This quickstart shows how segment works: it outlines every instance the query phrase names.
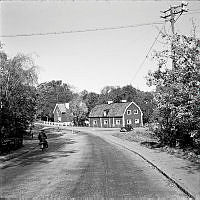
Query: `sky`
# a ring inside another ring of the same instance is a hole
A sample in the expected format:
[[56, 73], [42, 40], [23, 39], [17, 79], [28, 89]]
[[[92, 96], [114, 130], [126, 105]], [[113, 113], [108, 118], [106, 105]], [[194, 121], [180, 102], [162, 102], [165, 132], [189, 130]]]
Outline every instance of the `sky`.
[[[39, 83], [54, 80], [61, 80], [65, 83], [72, 85], [79, 91], [85, 90], [92, 92], [100, 93], [101, 89], [106, 86], [124, 86], [130, 84], [134, 87], [143, 91], [150, 91], [152, 88], [147, 87], [145, 77], [149, 70], [154, 70], [158, 67], [152, 57], [153, 50], [159, 50], [162, 44], [162, 40], [159, 36], [155, 44], [152, 46], [164, 20], [160, 18], [161, 12], [168, 9], [172, 5], [180, 5], [180, 1], [113, 1], [90, 1], [8, 1], [0, 2], [0, 40], [4, 45], [4, 49], [10, 57], [14, 56], [19, 53], [31, 56], [38, 67], [39, 73]], [[190, 34], [192, 29], [192, 17], [197, 27], [197, 34], [200, 34], [200, 1], [190, 1], [187, 7], [189, 12], [180, 16], [175, 25], [175, 31], [181, 34]], [[55, 32], [64, 32], [68, 33], [62, 34], [25, 36], [17, 37], [1, 37], [8, 35], [29, 34]], [[126, 26], [142, 25], [140, 24], [150, 24], [146, 25], [119, 29], [88, 31], [88, 29], [92, 29]], [[166, 30], [171, 33], [170, 21], [165, 23]], [[146, 59], [145, 58], [151, 47], [151, 51]], [[159, 24], [151, 24], [158, 21]], [[75, 32], [80, 30], [84, 32]]]

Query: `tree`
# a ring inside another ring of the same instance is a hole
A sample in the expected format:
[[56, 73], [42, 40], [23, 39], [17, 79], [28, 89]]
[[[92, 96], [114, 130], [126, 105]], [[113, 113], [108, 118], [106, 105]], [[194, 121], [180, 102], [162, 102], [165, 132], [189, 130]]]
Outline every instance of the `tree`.
[[98, 104], [104, 104], [108, 102], [106, 101], [112, 100], [112, 97], [110, 95], [112, 90], [116, 88], [113, 86], [105, 86], [101, 91], [101, 92], [99, 96]]
[[110, 92], [108, 96], [108, 99], [113, 101], [115, 103], [120, 103], [121, 101], [122, 99], [123, 101], [122, 89], [120, 87], [116, 87], [114, 88], [110, 91]]
[[21, 54], [9, 59], [5, 52], [1, 48], [0, 55], [0, 99], [0, 105], [1, 103], [0, 112], [1, 116], [0, 125], [0, 130], [3, 128], [6, 135], [0, 135], [1, 138], [6, 136], [9, 137], [22, 137], [25, 130], [28, 126], [34, 119], [36, 108], [36, 93], [35, 84], [37, 83], [37, 79], [36, 66], [31, 58]]
[[90, 112], [92, 108], [93, 108], [97, 105], [99, 98], [99, 94], [93, 93], [95, 92], [91, 92], [87, 94], [88, 95], [84, 97], [86, 98], [83, 97], [84, 103], [85, 101], [87, 108], [88, 106], [88, 114]]
[[[187, 144], [191, 137], [191, 132], [198, 130], [198, 135], [200, 128], [200, 94], [199, 90], [200, 86], [200, 40], [194, 37], [181, 36], [176, 34], [173, 38], [169, 35], [165, 35], [166, 40], [170, 43], [173, 42], [173, 58], [170, 50], [166, 50], [159, 52], [158, 51], [155, 55], [156, 60], [157, 58], [159, 69], [153, 72], [149, 72], [147, 78], [148, 84], [156, 86], [155, 98], [157, 102], [157, 108], [161, 121], [160, 121], [162, 129], [159, 133], [162, 142], [172, 146], [176, 144], [175, 143], [177, 138], [181, 138], [183, 144]], [[169, 69], [167, 59], [172, 58], [175, 64], [173, 70]]]
[[149, 123], [151, 120], [153, 113], [154, 110], [156, 106], [156, 101], [155, 103], [154, 97], [152, 92], [149, 92], [137, 91], [137, 99], [136, 97], [135, 101], [140, 107], [143, 113], [143, 122], [145, 123]]
[[127, 100], [128, 102], [135, 101], [137, 97], [137, 91], [132, 85], [129, 85], [122, 87], [122, 93], [123, 99]]
[[87, 117], [88, 109], [86, 105], [87, 104], [83, 102], [81, 95], [77, 94], [76, 94], [72, 100], [71, 102], [70, 100], [70, 108], [71, 112], [73, 115], [73, 121], [75, 125], [76, 126], [80, 126], [84, 125], [84, 123]]
[[48, 118], [53, 118], [53, 110], [57, 102], [58, 103], [65, 103], [71, 101], [73, 98], [73, 91], [71, 90], [71, 86], [65, 83], [61, 83], [63, 82], [60, 80], [57, 81], [53, 80], [52, 81], [43, 83], [37, 86], [38, 97], [37, 106], [37, 116], [42, 118], [46, 120]]

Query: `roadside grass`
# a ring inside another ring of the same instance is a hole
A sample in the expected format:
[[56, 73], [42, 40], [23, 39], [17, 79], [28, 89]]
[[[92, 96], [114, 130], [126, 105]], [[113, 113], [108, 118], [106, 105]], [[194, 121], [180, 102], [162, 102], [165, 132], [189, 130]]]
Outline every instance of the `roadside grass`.
[[131, 141], [142, 143], [149, 143], [147, 142], [152, 143], [150, 142], [158, 143], [159, 141], [158, 139], [152, 131], [148, 131], [150, 130], [147, 128], [133, 128], [135, 129], [129, 132], [117, 132], [113, 135], [122, 139], [129, 140], [127, 141], [133, 142]]
[[163, 151], [175, 156], [179, 158], [185, 159], [195, 163], [200, 163], [200, 152], [195, 149], [191, 148], [187, 148], [183, 149], [179, 148], [174, 148], [166, 146], [161, 146], [159, 140], [152, 131], [149, 131], [149, 128], [145, 128], [141, 127], [142, 128], [134, 128], [134, 130], [129, 132], [116, 132], [112, 135], [119, 138], [130, 141], [131, 142], [136, 142], [145, 147], [152, 149], [156, 149], [162, 152]]

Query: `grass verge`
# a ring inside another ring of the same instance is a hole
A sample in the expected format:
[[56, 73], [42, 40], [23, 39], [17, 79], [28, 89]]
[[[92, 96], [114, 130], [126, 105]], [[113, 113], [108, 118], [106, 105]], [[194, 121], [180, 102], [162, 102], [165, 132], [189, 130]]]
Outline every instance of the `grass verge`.
[[117, 132], [112, 135], [119, 138], [120, 138], [124, 140], [127, 140], [131, 142], [135, 142], [140, 143], [140, 145], [144, 146], [151, 149], [158, 149], [158, 150], [166, 152], [179, 158], [185, 159], [195, 163], [200, 163], [200, 156], [199, 152], [194, 149], [190, 148], [181, 149], [179, 148], [173, 148], [166, 146], [161, 146], [158, 139], [153, 132], [149, 131], [149, 129], [147, 128], [136, 128], [132, 131], [128, 132]]

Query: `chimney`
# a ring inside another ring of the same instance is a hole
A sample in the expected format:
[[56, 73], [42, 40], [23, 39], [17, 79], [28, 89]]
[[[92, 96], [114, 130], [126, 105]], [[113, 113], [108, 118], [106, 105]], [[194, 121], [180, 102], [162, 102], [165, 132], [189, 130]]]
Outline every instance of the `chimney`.
[[126, 100], [121, 100], [122, 103], [126, 103], [128, 101]]
[[69, 103], [65, 103], [65, 106], [68, 110], [69, 108]]
[[106, 103], [111, 104], [113, 103], [113, 101], [109, 101]]

